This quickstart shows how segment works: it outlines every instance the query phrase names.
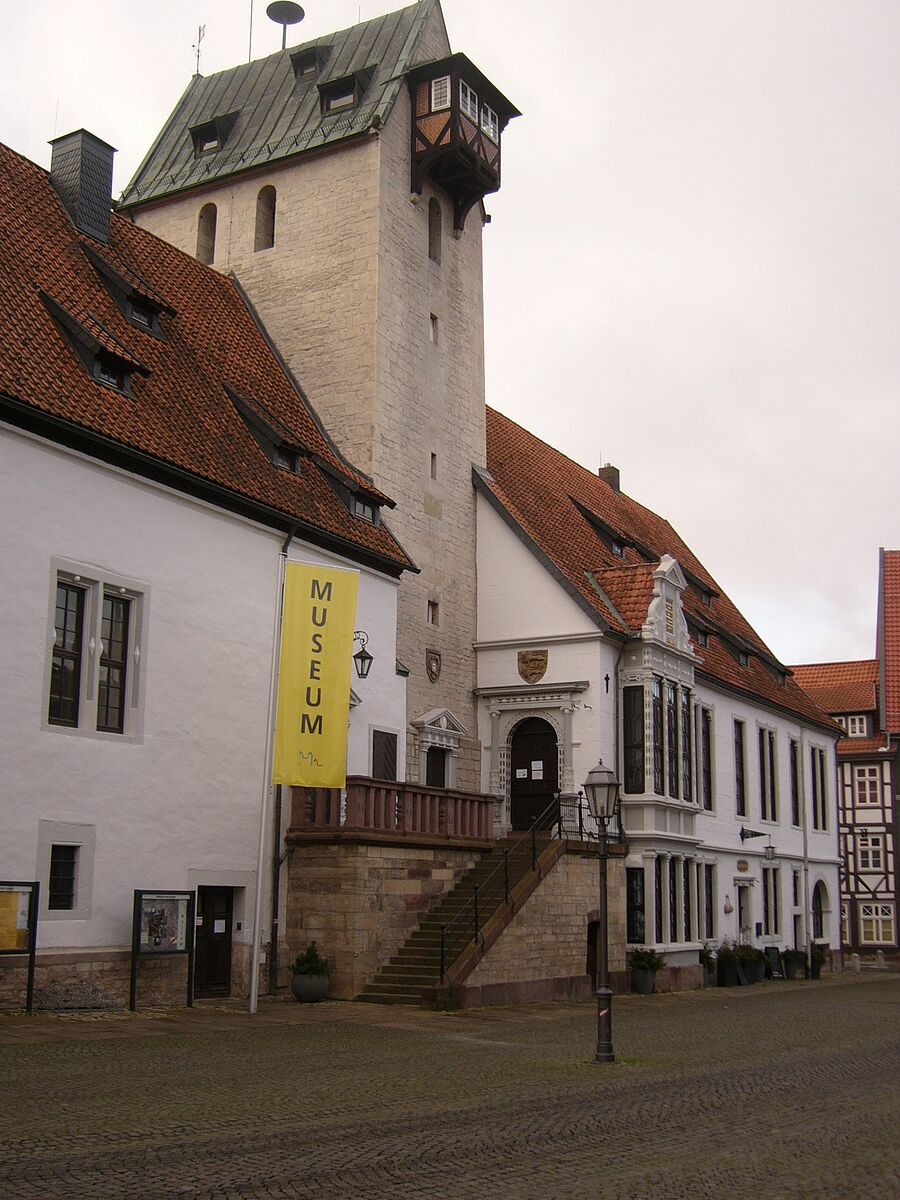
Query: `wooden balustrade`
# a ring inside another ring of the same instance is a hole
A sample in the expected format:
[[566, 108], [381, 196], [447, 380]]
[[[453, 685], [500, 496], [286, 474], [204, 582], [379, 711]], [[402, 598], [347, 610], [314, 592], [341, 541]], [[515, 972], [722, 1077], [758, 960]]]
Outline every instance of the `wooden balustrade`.
[[340, 789], [312, 788], [292, 788], [292, 828], [323, 831], [334, 829], [369, 831], [403, 836], [420, 835], [456, 839], [489, 840], [493, 838], [494, 796], [436, 788], [404, 782], [388, 782], [354, 776], [348, 777], [344, 803]]

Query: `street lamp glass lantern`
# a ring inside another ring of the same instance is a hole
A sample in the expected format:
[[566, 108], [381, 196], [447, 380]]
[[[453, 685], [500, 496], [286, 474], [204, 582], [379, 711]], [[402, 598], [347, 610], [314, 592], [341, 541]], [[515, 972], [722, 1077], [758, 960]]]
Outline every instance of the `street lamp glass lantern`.
[[585, 781], [584, 786], [590, 813], [597, 820], [607, 824], [615, 814], [619, 788], [619, 783], [613, 771], [605, 767], [601, 760], [589, 773]]
[[353, 661], [358, 677], [363, 680], [367, 678], [369, 674], [373, 660], [373, 656], [367, 651], [367, 647], [368, 635], [363, 631], [356, 631], [354, 634], [354, 642], [360, 642], [360, 649], [353, 656]]

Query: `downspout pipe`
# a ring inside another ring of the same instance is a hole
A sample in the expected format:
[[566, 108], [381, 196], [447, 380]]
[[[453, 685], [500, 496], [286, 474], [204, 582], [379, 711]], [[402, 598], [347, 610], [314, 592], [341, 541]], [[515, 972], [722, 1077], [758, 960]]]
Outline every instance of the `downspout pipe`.
[[[271, 784], [274, 747], [274, 729], [281, 637], [284, 579], [288, 551], [296, 533], [296, 525], [290, 531], [281, 548], [278, 559], [276, 592], [274, 610], [265, 760], [262, 781], [254, 911], [252, 931], [250, 984], [247, 1010], [253, 1015], [258, 1007], [264, 872], [266, 855], [266, 842], [269, 831], [269, 800], [272, 790]], [[270, 955], [275, 955], [277, 968], [277, 942], [280, 876], [279, 854], [281, 829], [280, 802], [276, 806], [278, 825], [273, 831], [272, 928]], [[269, 979], [271, 983], [273, 969], [269, 966]]]

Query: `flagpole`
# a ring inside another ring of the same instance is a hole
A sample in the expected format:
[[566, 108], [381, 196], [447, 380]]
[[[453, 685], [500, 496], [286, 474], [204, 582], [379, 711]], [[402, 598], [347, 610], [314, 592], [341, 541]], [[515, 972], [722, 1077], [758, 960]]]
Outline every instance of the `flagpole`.
[[285, 571], [288, 551], [295, 533], [293, 528], [289, 533], [280, 551], [278, 563], [278, 577], [273, 631], [269, 697], [266, 736], [266, 750], [262, 784], [256, 880], [251, 950], [251, 967], [248, 1009], [251, 1014], [256, 1013], [258, 1007], [263, 891], [263, 881], [266, 859], [266, 843], [269, 819], [269, 804], [272, 788], [272, 776], [274, 749], [274, 725], [277, 690], [278, 666], [280, 655], [283, 620], [283, 600]]

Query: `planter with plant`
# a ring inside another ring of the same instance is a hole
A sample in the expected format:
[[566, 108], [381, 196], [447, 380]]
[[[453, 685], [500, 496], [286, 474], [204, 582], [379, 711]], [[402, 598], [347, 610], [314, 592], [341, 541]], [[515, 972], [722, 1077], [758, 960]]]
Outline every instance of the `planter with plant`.
[[329, 962], [320, 956], [316, 942], [312, 941], [304, 952], [296, 957], [292, 967], [291, 989], [295, 999], [301, 1002], [314, 1003], [326, 999], [329, 989]]
[[651, 994], [655, 989], [655, 978], [658, 971], [665, 966], [665, 958], [652, 949], [641, 947], [630, 952], [630, 962], [632, 977], [632, 992], [644, 995]]
[[744, 982], [748, 985], [759, 983], [765, 979], [765, 956], [763, 951], [749, 944], [745, 944], [736, 947], [736, 955], [742, 969], [744, 977]]
[[735, 945], [726, 941], [719, 946], [716, 954], [717, 972], [717, 982], [719, 987], [733, 987], [738, 985], [738, 977], [737, 968], [738, 962]]
[[710, 944], [706, 943], [699, 952], [699, 962], [703, 969], [703, 981], [704, 987], [709, 987], [716, 986], [717, 980], [717, 960], [715, 950]]
[[827, 948], [813, 941], [811, 948], [810, 969], [810, 975], [812, 979], [816, 980], [820, 979], [821, 971], [823, 965], [828, 962], [829, 957]]
[[782, 957], [785, 973], [786, 980], [794, 980], [805, 977], [806, 971], [806, 955], [805, 951], [798, 949], [788, 949], [783, 952]]

